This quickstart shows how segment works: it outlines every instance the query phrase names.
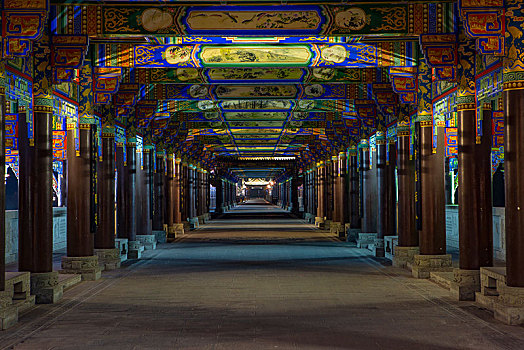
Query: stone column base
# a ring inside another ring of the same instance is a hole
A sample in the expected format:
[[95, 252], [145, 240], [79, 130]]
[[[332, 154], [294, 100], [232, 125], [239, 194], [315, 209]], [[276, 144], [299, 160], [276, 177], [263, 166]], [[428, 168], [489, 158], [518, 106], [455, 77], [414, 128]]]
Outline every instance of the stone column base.
[[325, 219], [322, 217], [315, 217], [315, 226], [320, 229], [324, 229], [325, 227]]
[[138, 241], [144, 246], [144, 250], [155, 250], [156, 248], [156, 236], [154, 235], [137, 235], [136, 237], [137, 241]]
[[486, 267], [480, 269], [480, 292], [476, 292], [476, 302], [493, 312], [494, 318], [509, 325], [520, 325], [524, 324], [524, 287], [511, 287], [507, 286], [506, 275], [506, 267]]
[[63, 296], [63, 286], [59, 285], [58, 280], [58, 272], [56, 271], [45, 273], [31, 273], [31, 293], [36, 296], [36, 304], [52, 304], [58, 302]]
[[333, 233], [343, 237], [345, 237], [345, 233], [343, 229], [343, 225], [339, 222], [331, 222], [330, 227], [330, 233]]
[[444, 255], [414, 255], [414, 261], [412, 267], [412, 273], [413, 277], [422, 279], [426, 279], [430, 277], [430, 272], [449, 272], [453, 271], [452, 264], [452, 259], [450, 254], [446, 254]]
[[190, 221], [187, 221], [182, 223], [184, 229], [184, 233], [186, 231], [190, 231], [191, 227], [190, 223], [188, 222]]
[[161, 243], [166, 243], [166, 231], [160, 230], [155, 230], [151, 232], [155, 235], [156, 242], [160, 244]]
[[395, 253], [395, 250], [398, 244], [398, 236], [394, 236], [390, 235], [392, 236], [385, 236], [384, 238], [384, 242], [385, 258], [386, 258], [392, 261]]
[[129, 241], [128, 259], [140, 259], [141, 255], [144, 250], [144, 246], [142, 245], [140, 241]]
[[394, 250], [393, 260], [392, 264], [396, 267], [406, 268], [408, 264], [413, 264], [414, 260], [414, 256], [420, 253], [419, 247], [406, 247], [396, 246]]
[[18, 311], [17, 306], [13, 305], [12, 298], [9, 291], [0, 291], [0, 330], [4, 330], [9, 328], [15, 325], [18, 321]]
[[128, 248], [128, 239], [126, 238], [116, 238], [115, 241], [115, 248], [119, 250], [120, 252], [120, 258], [121, 262], [127, 260]]
[[385, 252], [384, 239], [382, 238], [376, 238], [373, 243], [368, 245], [368, 249], [370, 249], [375, 257], [385, 257]]
[[357, 248], [361, 248], [368, 249], [369, 245], [375, 244], [374, 243], [377, 238], [377, 233], [365, 233], [359, 232], [356, 240], [357, 244]]
[[59, 271], [59, 273], [68, 274], [80, 274], [83, 281], [88, 280], [92, 281], [97, 280], [101, 277], [101, 269], [98, 263], [98, 256], [94, 255], [95, 256], [71, 257], [62, 257], [61, 268], [63, 269]]
[[111, 270], [115, 269], [120, 268], [121, 264], [121, 258], [120, 251], [117, 247], [112, 249], [94, 249], [94, 253], [98, 258], [99, 265], [102, 269], [102, 271]]
[[361, 229], [357, 229], [353, 228], [350, 227], [350, 224], [346, 224], [346, 232], [347, 242], [357, 242], [358, 236], [361, 232]]
[[332, 222], [332, 220], [330, 220], [326, 219], [324, 222], [324, 229], [328, 230], [329, 229], [330, 229]]
[[189, 218], [189, 225], [190, 229], [195, 229], [199, 228], [199, 218], [197, 217], [193, 217], [195, 218]]
[[480, 292], [480, 270], [466, 270], [455, 268], [453, 271], [453, 279], [450, 285], [450, 291], [453, 297], [460, 301], [475, 301], [475, 293]]

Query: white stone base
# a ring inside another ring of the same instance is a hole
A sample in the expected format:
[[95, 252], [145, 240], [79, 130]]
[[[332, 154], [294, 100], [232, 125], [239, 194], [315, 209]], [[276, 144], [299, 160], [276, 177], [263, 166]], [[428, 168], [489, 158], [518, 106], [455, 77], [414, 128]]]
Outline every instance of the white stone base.
[[453, 271], [453, 279], [450, 285], [450, 291], [455, 299], [462, 301], [475, 301], [475, 294], [480, 291], [480, 270], [466, 270], [455, 268]]
[[414, 255], [414, 261], [412, 265], [412, 273], [413, 277], [422, 279], [426, 279], [430, 278], [430, 272], [449, 272], [453, 271], [452, 264], [452, 260], [451, 255], [447, 254], [443, 255]]
[[63, 269], [58, 272], [60, 273], [65, 274], [80, 274], [83, 281], [88, 280], [92, 281], [97, 280], [101, 277], [101, 269], [98, 263], [98, 256], [94, 255], [95, 256], [71, 257], [67, 257], [69, 256], [62, 257], [61, 268]]
[[94, 254], [98, 257], [99, 265], [102, 269], [102, 271], [111, 270], [115, 269], [120, 268], [121, 264], [121, 257], [119, 248], [114, 248], [112, 249], [94, 249]]
[[361, 229], [357, 228], [352, 228], [351, 229], [350, 224], [346, 224], [346, 235], [347, 239], [345, 239], [349, 242], [354, 242], [356, 243], [358, 239], [358, 235], [361, 233]]
[[140, 259], [141, 255], [144, 250], [144, 246], [142, 245], [140, 241], [129, 241], [128, 259]]
[[384, 239], [378, 238], [376, 238], [373, 243], [368, 245], [368, 249], [370, 249], [375, 257], [384, 257], [385, 255]]
[[385, 236], [384, 239], [384, 248], [385, 258], [392, 261], [395, 253], [395, 249], [398, 244], [398, 236]]
[[368, 249], [368, 246], [374, 243], [377, 238], [377, 233], [365, 233], [359, 232], [357, 238], [357, 248], [361, 248]]
[[492, 311], [496, 319], [509, 325], [520, 325], [524, 324], [524, 288], [518, 287], [508, 287], [506, 280], [506, 267], [487, 267], [480, 269], [480, 277], [481, 291], [476, 293], [476, 301], [482, 306]]
[[10, 291], [6, 290], [4, 291], [0, 291], [0, 330], [4, 330], [9, 328], [15, 325], [18, 321], [18, 310], [17, 306], [13, 304], [12, 297], [10, 294]]
[[167, 239], [166, 231], [162, 230], [155, 230], [151, 232], [155, 235], [156, 241], [156, 242], [160, 244], [162, 243], [166, 243], [166, 237]]
[[330, 229], [330, 233], [338, 235], [340, 237], [345, 237], [345, 234], [343, 225], [339, 222], [331, 222], [329, 229]]
[[59, 275], [57, 271], [45, 273], [31, 273], [31, 293], [36, 297], [35, 301], [39, 304], [52, 304], [58, 302], [63, 296], [63, 286], [59, 285]]
[[326, 228], [325, 227], [325, 219], [322, 217], [315, 217], [315, 226], [320, 229]]
[[420, 251], [418, 247], [404, 247], [396, 246], [394, 250], [393, 262], [393, 266], [398, 267], [404, 268], [408, 268], [408, 264], [413, 264], [415, 255], [418, 255]]
[[155, 250], [156, 248], [156, 236], [154, 235], [137, 235], [136, 238], [136, 240], [140, 242], [144, 247], [144, 250]]
[[127, 260], [128, 249], [129, 249], [128, 243], [128, 239], [126, 238], [116, 238], [115, 241], [115, 248], [120, 250], [120, 258], [121, 262]]

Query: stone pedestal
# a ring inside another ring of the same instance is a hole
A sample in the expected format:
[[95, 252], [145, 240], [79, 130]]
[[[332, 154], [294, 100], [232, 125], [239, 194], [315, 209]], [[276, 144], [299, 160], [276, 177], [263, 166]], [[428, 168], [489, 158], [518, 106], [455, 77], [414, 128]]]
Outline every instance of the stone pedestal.
[[480, 292], [480, 270], [466, 270], [455, 268], [453, 271], [453, 279], [450, 285], [450, 291], [453, 297], [461, 301], [475, 301], [475, 293]]
[[144, 246], [138, 241], [129, 241], [128, 259], [140, 259], [141, 255], [144, 250]]
[[[99, 265], [103, 271], [109, 270], [113, 270], [121, 267], [121, 253], [119, 248], [115, 248], [113, 249], [94, 249], [94, 253], [98, 258]], [[127, 252], [126, 255], [127, 257]]]
[[408, 264], [413, 264], [415, 255], [418, 255], [420, 251], [418, 247], [404, 247], [396, 246], [394, 250], [393, 261], [393, 266], [397, 267], [406, 268]]
[[127, 260], [128, 248], [128, 239], [126, 238], [116, 238], [115, 241], [115, 249], [116, 247], [119, 251], [120, 253], [120, 258], [121, 262]]
[[395, 253], [395, 250], [398, 244], [398, 236], [385, 236], [384, 238], [384, 242], [385, 258], [386, 258], [392, 261]]
[[13, 304], [12, 297], [7, 289], [6, 291], [0, 291], [0, 330], [4, 330], [9, 328], [15, 325], [18, 321], [18, 311], [17, 307]]
[[374, 256], [377, 257], [385, 257], [385, 250], [384, 243], [384, 239], [378, 238], [376, 238], [372, 244], [368, 245], [368, 248], [372, 251]]
[[450, 254], [446, 254], [444, 255], [415, 255], [414, 260], [412, 266], [412, 273], [413, 277], [422, 279], [426, 279], [430, 277], [430, 272], [449, 272], [453, 271], [452, 264], [452, 259]]
[[361, 230], [359, 229], [354, 229], [350, 228], [350, 224], [346, 224], [346, 232], [347, 242], [357, 242], [358, 236], [361, 232]]
[[329, 230], [330, 230], [332, 222], [332, 220], [325, 220], [324, 223], [324, 229]]
[[190, 223], [189, 222], [188, 220], [187, 222], [184, 222], [183, 221], [182, 226], [184, 230], [184, 232], [186, 231], [190, 231], [191, 227]]
[[476, 301], [482, 306], [494, 312], [494, 318], [509, 325], [520, 325], [524, 324], [524, 288], [518, 287], [507, 287], [506, 276], [507, 272], [505, 267], [487, 267], [480, 269], [480, 292], [476, 292]]
[[337, 234], [337, 235], [344, 234], [343, 227], [341, 223], [339, 222], [331, 222], [330, 227], [330, 233]]
[[101, 269], [98, 263], [98, 256], [94, 255], [95, 256], [73, 257], [62, 257], [61, 268], [63, 269], [58, 272], [64, 274], [80, 274], [83, 281], [88, 280], [92, 281], [97, 280], [101, 277]]
[[357, 240], [357, 248], [363, 248], [367, 249], [369, 245], [374, 244], [374, 243], [377, 238], [377, 233], [358, 233]]
[[63, 286], [59, 285], [59, 278], [57, 270], [52, 272], [44, 273], [32, 273], [30, 279], [31, 289], [31, 293], [36, 296], [36, 304], [52, 304], [58, 302], [62, 298], [63, 294]]
[[197, 217], [193, 217], [195, 218], [189, 218], [189, 221], [190, 229], [195, 229], [199, 228], [199, 218]]
[[156, 248], [156, 235], [137, 235], [136, 238], [136, 240], [140, 242], [144, 248], [144, 250], [155, 250]]
[[151, 232], [155, 235], [156, 241], [158, 243], [166, 243], [166, 231], [160, 230], [155, 230]]
[[324, 229], [325, 227], [325, 219], [322, 217], [315, 217], [315, 225], [317, 228]]

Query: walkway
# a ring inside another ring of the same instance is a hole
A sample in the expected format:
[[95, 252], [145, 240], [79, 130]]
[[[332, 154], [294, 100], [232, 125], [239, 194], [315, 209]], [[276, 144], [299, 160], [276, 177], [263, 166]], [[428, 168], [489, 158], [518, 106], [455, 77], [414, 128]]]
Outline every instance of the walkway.
[[161, 245], [159, 249], [145, 254], [145, 259], [105, 274], [102, 280], [95, 282], [84, 282], [70, 290], [58, 305], [42, 305], [22, 317], [18, 325], [0, 334], [0, 345], [17, 344], [17, 349], [307, 349], [524, 349], [524, 328], [503, 326], [472, 303], [452, 301], [444, 290], [430, 282], [411, 278], [406, 271], [382, 265], [364, 251], [335, 240], [331, 235], [315, 230], [309, 225], [272, 206], [244, 205], [182, 238], [176, 243]]

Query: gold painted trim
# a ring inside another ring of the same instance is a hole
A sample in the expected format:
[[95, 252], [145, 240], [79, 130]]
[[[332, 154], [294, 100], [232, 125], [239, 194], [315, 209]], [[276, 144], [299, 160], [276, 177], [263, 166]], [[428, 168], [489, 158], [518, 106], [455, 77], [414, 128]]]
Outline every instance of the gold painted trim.
[[511, 82], [507, 82], [503, 83], [503, 90], [517, 90], [524, 89], [524, 81], [513, 81]]
[[79, 125], [79, 129], [82, 129], [87, 130], [91, 129], [91, 124], [81, 123]]
[[53, 108], [48, 106], [34, 106], [33, 109], [34, 112], [48, 113], [52, 113], [53, 112]]
[[457, 107], [457, 111], [474, 110], [476, 110], [476, 105], [472, 103], [466, 103], [462, 104], [458, 104]]
[[421, 121], [420, 124], [421, 127], [433, 127], [433, 121]]

